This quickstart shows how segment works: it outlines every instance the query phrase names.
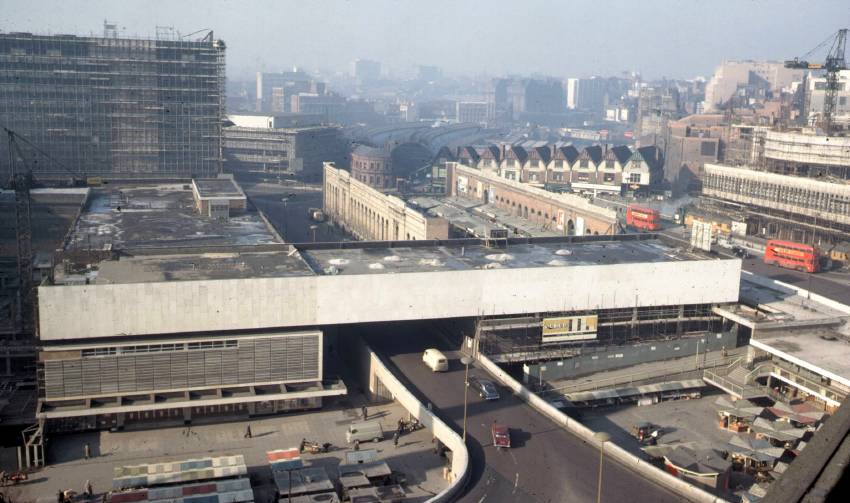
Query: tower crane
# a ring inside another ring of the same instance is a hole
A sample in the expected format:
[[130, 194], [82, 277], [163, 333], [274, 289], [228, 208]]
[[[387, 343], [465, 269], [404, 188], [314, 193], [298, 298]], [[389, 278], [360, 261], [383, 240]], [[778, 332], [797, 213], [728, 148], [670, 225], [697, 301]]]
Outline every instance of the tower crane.
[[[839, 30], [806, 54], [801, 57], [796, 57], [792, 60], [785, 61], [784, 66], [792, 69], [815, 70], [824, 70], [826, 80], [824, 106], [821, 121], [822, 127], [826, 134], [830, 135], [833, 130], [833, 116], [839, 87], [838, 80], [839, 71], [848, 69], [845, 59], [845, 49], [848, 29], [844, 28]], [[828, 46], [829, 50], [824, 63], [809, 62], [808, 58], [815, 52]], [[805, 109], [802, 113], [808, 113]]]
[[3, 126], [8, 139], [9, 159], [9, 188], [14, 191], [16, 240], [17, 246], [17, 269], [19, 284], [20, 307], [18, 332], [35, 334], [35, 297], [33, 277], [32, 231], [31, 212], [32, 208], [30, 191], [34, 183], [34, 168], [39, 159], [34, 156], [30, 160], [20, 145], [23, 144], [71, 174], [75, 183], [80, 175], [22, 136]]

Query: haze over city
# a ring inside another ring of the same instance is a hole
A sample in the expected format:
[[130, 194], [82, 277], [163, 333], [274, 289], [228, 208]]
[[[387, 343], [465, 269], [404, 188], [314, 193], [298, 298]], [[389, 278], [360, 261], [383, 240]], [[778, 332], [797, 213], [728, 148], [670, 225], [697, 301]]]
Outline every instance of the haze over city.
[[0, 10], [0, 503], [831, 503], [850, 491], [850, 68], [847, 56], [850, 8], [846, 1], [730, 0], [564, 0], [36, 1], [5, 2]]
[[276, 72], [296, 65], [311, 69], [349, 71], [349, 62], [358, 57], [382, 61], [392, 72], [412, 74], [415, 64], [437, 65], [454, 75], [491, 74], [612, 75], [635, 70], [649, 78], [708, 76], [723, 59], [783, 60], [812, 48], [850, 17], [850, 9], [844, 1], [744, 0], [557, 1], [535, 0], [519, 2], [508, 0], [468, 1], [438, 0], [431, 1], [391, 0], [357, 1], [331, 0], [309, 1], [107, 1], [42, 1], [26, 2], [10, 0], [0, 15], [0, 29], [7, 31], [100, 34], [104, 18], [119, 25], [121, 36], [155, 36], [155, 26], [172, 26], [183, 34], [210, 27], [231, 47], [228, 54], [228, 78], [244, 78], [261, 68]]

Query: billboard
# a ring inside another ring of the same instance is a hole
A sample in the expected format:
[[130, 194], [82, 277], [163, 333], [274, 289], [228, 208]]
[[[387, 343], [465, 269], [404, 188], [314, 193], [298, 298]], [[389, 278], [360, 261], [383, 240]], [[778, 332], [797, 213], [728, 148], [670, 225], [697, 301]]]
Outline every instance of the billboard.
[[468, 182], [468, 178], [464, 176], [458, 176], [457, 179], [457, 192], [465, 194], [467, 191]]
[[595, 339], [597, 334], [598, 315], [594, 314], [589, 315], [582, 315], [551, 318], [544, 318], [542, 322], [542, 343], [563, 342], [569, 342]]
[[709, 252], [711, 251], [712, 235], [712, 224], [709, 222], [703, 222], [695, 219], [692, 224], [690, 244], [691, 244], [692, 248], [703, 250]]

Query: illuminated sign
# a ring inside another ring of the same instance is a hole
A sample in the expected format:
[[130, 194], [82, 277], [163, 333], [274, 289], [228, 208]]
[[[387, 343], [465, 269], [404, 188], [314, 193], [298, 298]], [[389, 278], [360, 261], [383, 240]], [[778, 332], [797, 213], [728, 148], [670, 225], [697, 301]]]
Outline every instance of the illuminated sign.
[[553, 318], [545, 318], [542, 322], [542, 339], [543, 343], [577, 341], [595, 339], [597, 330], [598, 316], [594, 314], [592, 315], [584, 315]]

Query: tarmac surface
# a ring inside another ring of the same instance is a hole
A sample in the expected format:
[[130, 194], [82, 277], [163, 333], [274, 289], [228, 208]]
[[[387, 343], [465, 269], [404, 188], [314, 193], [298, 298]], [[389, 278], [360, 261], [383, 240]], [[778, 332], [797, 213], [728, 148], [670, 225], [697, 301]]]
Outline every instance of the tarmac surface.
[[[307, 184], [288, 182], [279, 183], [269, 175], [257, 172], [237, 172], [235, 177], [252, 204], [265, 213], [270, 222], [286, 242], [293, 243], [347, 241], [351, 239], [335, 227], [326, 222], [316, 222], [309, 217], [309, 208], [322, 208], [323, 204], [322, 184]], [[315, 240], [311, 227], [315, 225]]]
[[[360, 407], [366, 402], [360, 397], [353, 397], [352, 401], [346, 400], [321, 410], [286, 414], [255, 420], [156, 429], [113, 432], [95, 432], [56, 436], [50, 439], [48, 446], [48, 467], [31, 474], [27, 482], [5, 489], [14, 502], [35, 501], [39, 498], [55, 498], [57, 491], [66, 489], [81, 492], [87, 479], [91, 482], [98, 502], [104, 492], [112, 487], [113, 467], [215, 456], [244, 454], [257, 503], [276, 501], [275, 490], [265, 453], [270, 450], [297, 447], [302, 438], [322, 443], [329, 442], [334, 446], [329, 453], [301, 455], [307, 465], [323, 465], [333, 480], [337, 477], [336, 468], [350, 448], [345, 441], [345, 431], [349, 424], [361, 422]], [[407, 418], [407, 412], [396, 402], [379, 405], [367, 405], [368, 420], [378, 419], [382, 423], [386, 441], [364, 444], [361, 449], [377, 449], [379, 459], [386, 461], [392, 470], [403, 472], [407, 479], [407, 501], [422, 502], [444, 489], [448, 483], [441, 476], [446, 461], [434, 454], [431, 431], [423, 429], [401, 436], [398, 447], [393, 447], [392, 434], [399, 418]], [[85, 443], [91, 446], [92, 457], [86, 461], [83, 455]], [[249, 423], [253, 438], [244, 438]]]
[[[471, 460], [471, 477], [466, 492], [458, 501], [471, 502], [596, 502], [599, 461], [599, 451], [550, 421], [500, 386], [501, 398], [486, 402], [473, 392], [469, 393], [467, 441]], [[437, 339], [427, 324], [405, 324], [371, 331], [368, 340], [371, 347], [382, 356], [402, 382], [424, 403], [432, 403], [434, 412], [461, 433], [463, 427], [464, 371], [457, 354], [448, 342]], [[611, 460], [606, 459], [603, 466], [602, 501], [664, 502], [682, 499]], [[444, 352], [450, 360], [450, 371], [442, 373], [433, 373], [421, 362], [421, 353], [428, 347], [436, 347]], [[494, 420], [510, 428], [512, 449], [497, 450], [492, 444], [490, 428]], [[470, 374], [487, 378], [486, 371], [471, 367]], [[404, 332], [404, 337], [392, 336]]]

